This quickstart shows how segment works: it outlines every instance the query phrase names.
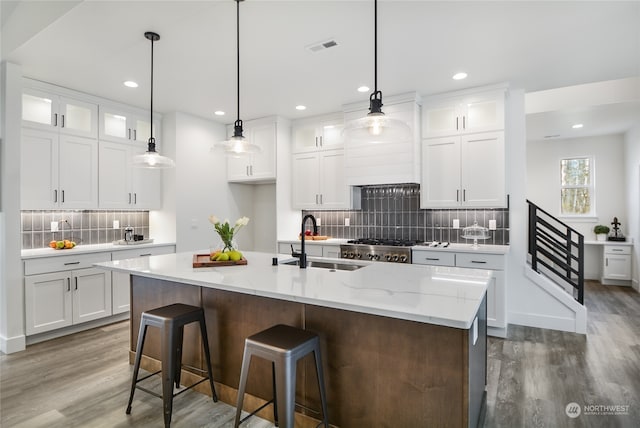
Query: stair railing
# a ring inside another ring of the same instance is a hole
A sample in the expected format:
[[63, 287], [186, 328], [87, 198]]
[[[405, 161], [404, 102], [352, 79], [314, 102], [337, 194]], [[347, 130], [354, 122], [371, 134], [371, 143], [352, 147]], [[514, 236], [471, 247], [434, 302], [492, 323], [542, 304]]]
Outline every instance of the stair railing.
[[531, 266], [534, 271], [539, 272], [539, 264], [555, 275], [553, 279], [572, 285], [574, 291], [573, 296], [580, 304], [584, 304], [584, 236], [572, 228], [542, 209], [527, 199], [529, 207], [528, 251], [531, 256]]

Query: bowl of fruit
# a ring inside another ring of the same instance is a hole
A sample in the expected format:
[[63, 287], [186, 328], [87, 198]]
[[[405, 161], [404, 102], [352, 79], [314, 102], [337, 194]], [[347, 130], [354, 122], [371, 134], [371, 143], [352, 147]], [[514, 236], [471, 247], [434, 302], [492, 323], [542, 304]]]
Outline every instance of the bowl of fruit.
[[71, 249], [75, 247], [76, 243], [73, 241], [68, 240], [64, 239], [66, 240], [57, 240], [59, 241], [54, 240], [50, 241], [49, 246], [50, 247], [56, 250]]

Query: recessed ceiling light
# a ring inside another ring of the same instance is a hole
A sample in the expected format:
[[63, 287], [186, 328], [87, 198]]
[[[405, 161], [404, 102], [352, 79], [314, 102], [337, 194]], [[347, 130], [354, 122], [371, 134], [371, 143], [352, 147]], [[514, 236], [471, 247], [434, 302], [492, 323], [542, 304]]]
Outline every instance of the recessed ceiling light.
[[356, 90], [359, 92], [367, 92], [371, 89], [367, 86], [361, 86]]
[[216, 111], [213, 113], [217, 116], [221, 116], [225, 115], [225, 112], [223, 111], [217, 110], [219, 111]]
[[133, 88], [137, 88], [139, 86], [136, 82], [132, 81], [124, 81], [123, 83], [126, 87]]
[[575, 124], [571, 127], [574, 129], [578, 129], [583, 127], [583, 124]]
[[466, 78], [467, 77], [467, 73], [463, 72], [459, 72], [452, 76], [453, 79], [456, 80], [461, 80]]
[[306, 110], [306, 106], [302, 105], [298, 105], [294, 108], [296, 108], [296, 110], [301, 110], [299, 111]]

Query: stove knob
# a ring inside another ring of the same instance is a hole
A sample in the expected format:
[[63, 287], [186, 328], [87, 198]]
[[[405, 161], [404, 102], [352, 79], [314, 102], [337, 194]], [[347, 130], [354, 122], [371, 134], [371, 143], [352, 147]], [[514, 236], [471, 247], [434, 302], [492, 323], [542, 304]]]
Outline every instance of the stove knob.
[[393, 261], [396, 262], [398, 261], [399, 257], [397, 254], [395, 255], [393, 255]]
[[369, 260], [372, 260], [374, 256], [372, 256], [374, 255], [370, 253], [368, 254], [367, 255], [367, 256]]
[[373, 259], [377, 261], [380, 259], [380, 255], [376, 254], [374, 256], [373, 254]]
[[388, 262], [391, 262], [392, 260], [392, 256], [389, 254], [388, 253], [385, 257]]
[[345, 252], [342, 252], [342, 256], [340, 257], [344, 258], [347, 258], [348, 256], [348, 255], [347, 251], [343, 251]]
[[400, 258], [400, 262], [405, 263], [407, 262], [407, 256], [405, 255], [401, 255]]
[[362, 258], [362, 254], [360, 253], [356, 253], [356, 258], [360, 259]]
[[354, 258], [354, 254], [353, 252], [349, 252], [348, 254], [348, 258]]

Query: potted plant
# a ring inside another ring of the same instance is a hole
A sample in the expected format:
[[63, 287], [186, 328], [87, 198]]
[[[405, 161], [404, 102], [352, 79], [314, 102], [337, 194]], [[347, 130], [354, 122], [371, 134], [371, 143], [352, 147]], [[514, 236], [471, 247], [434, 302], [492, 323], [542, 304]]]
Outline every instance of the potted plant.
[[603, 225], [596, 225], [594, 228], [594, 232], [596, 235], [596, 240], [599, 241], [606, 241], [607, 235], [611, 229], [607, 226]]

